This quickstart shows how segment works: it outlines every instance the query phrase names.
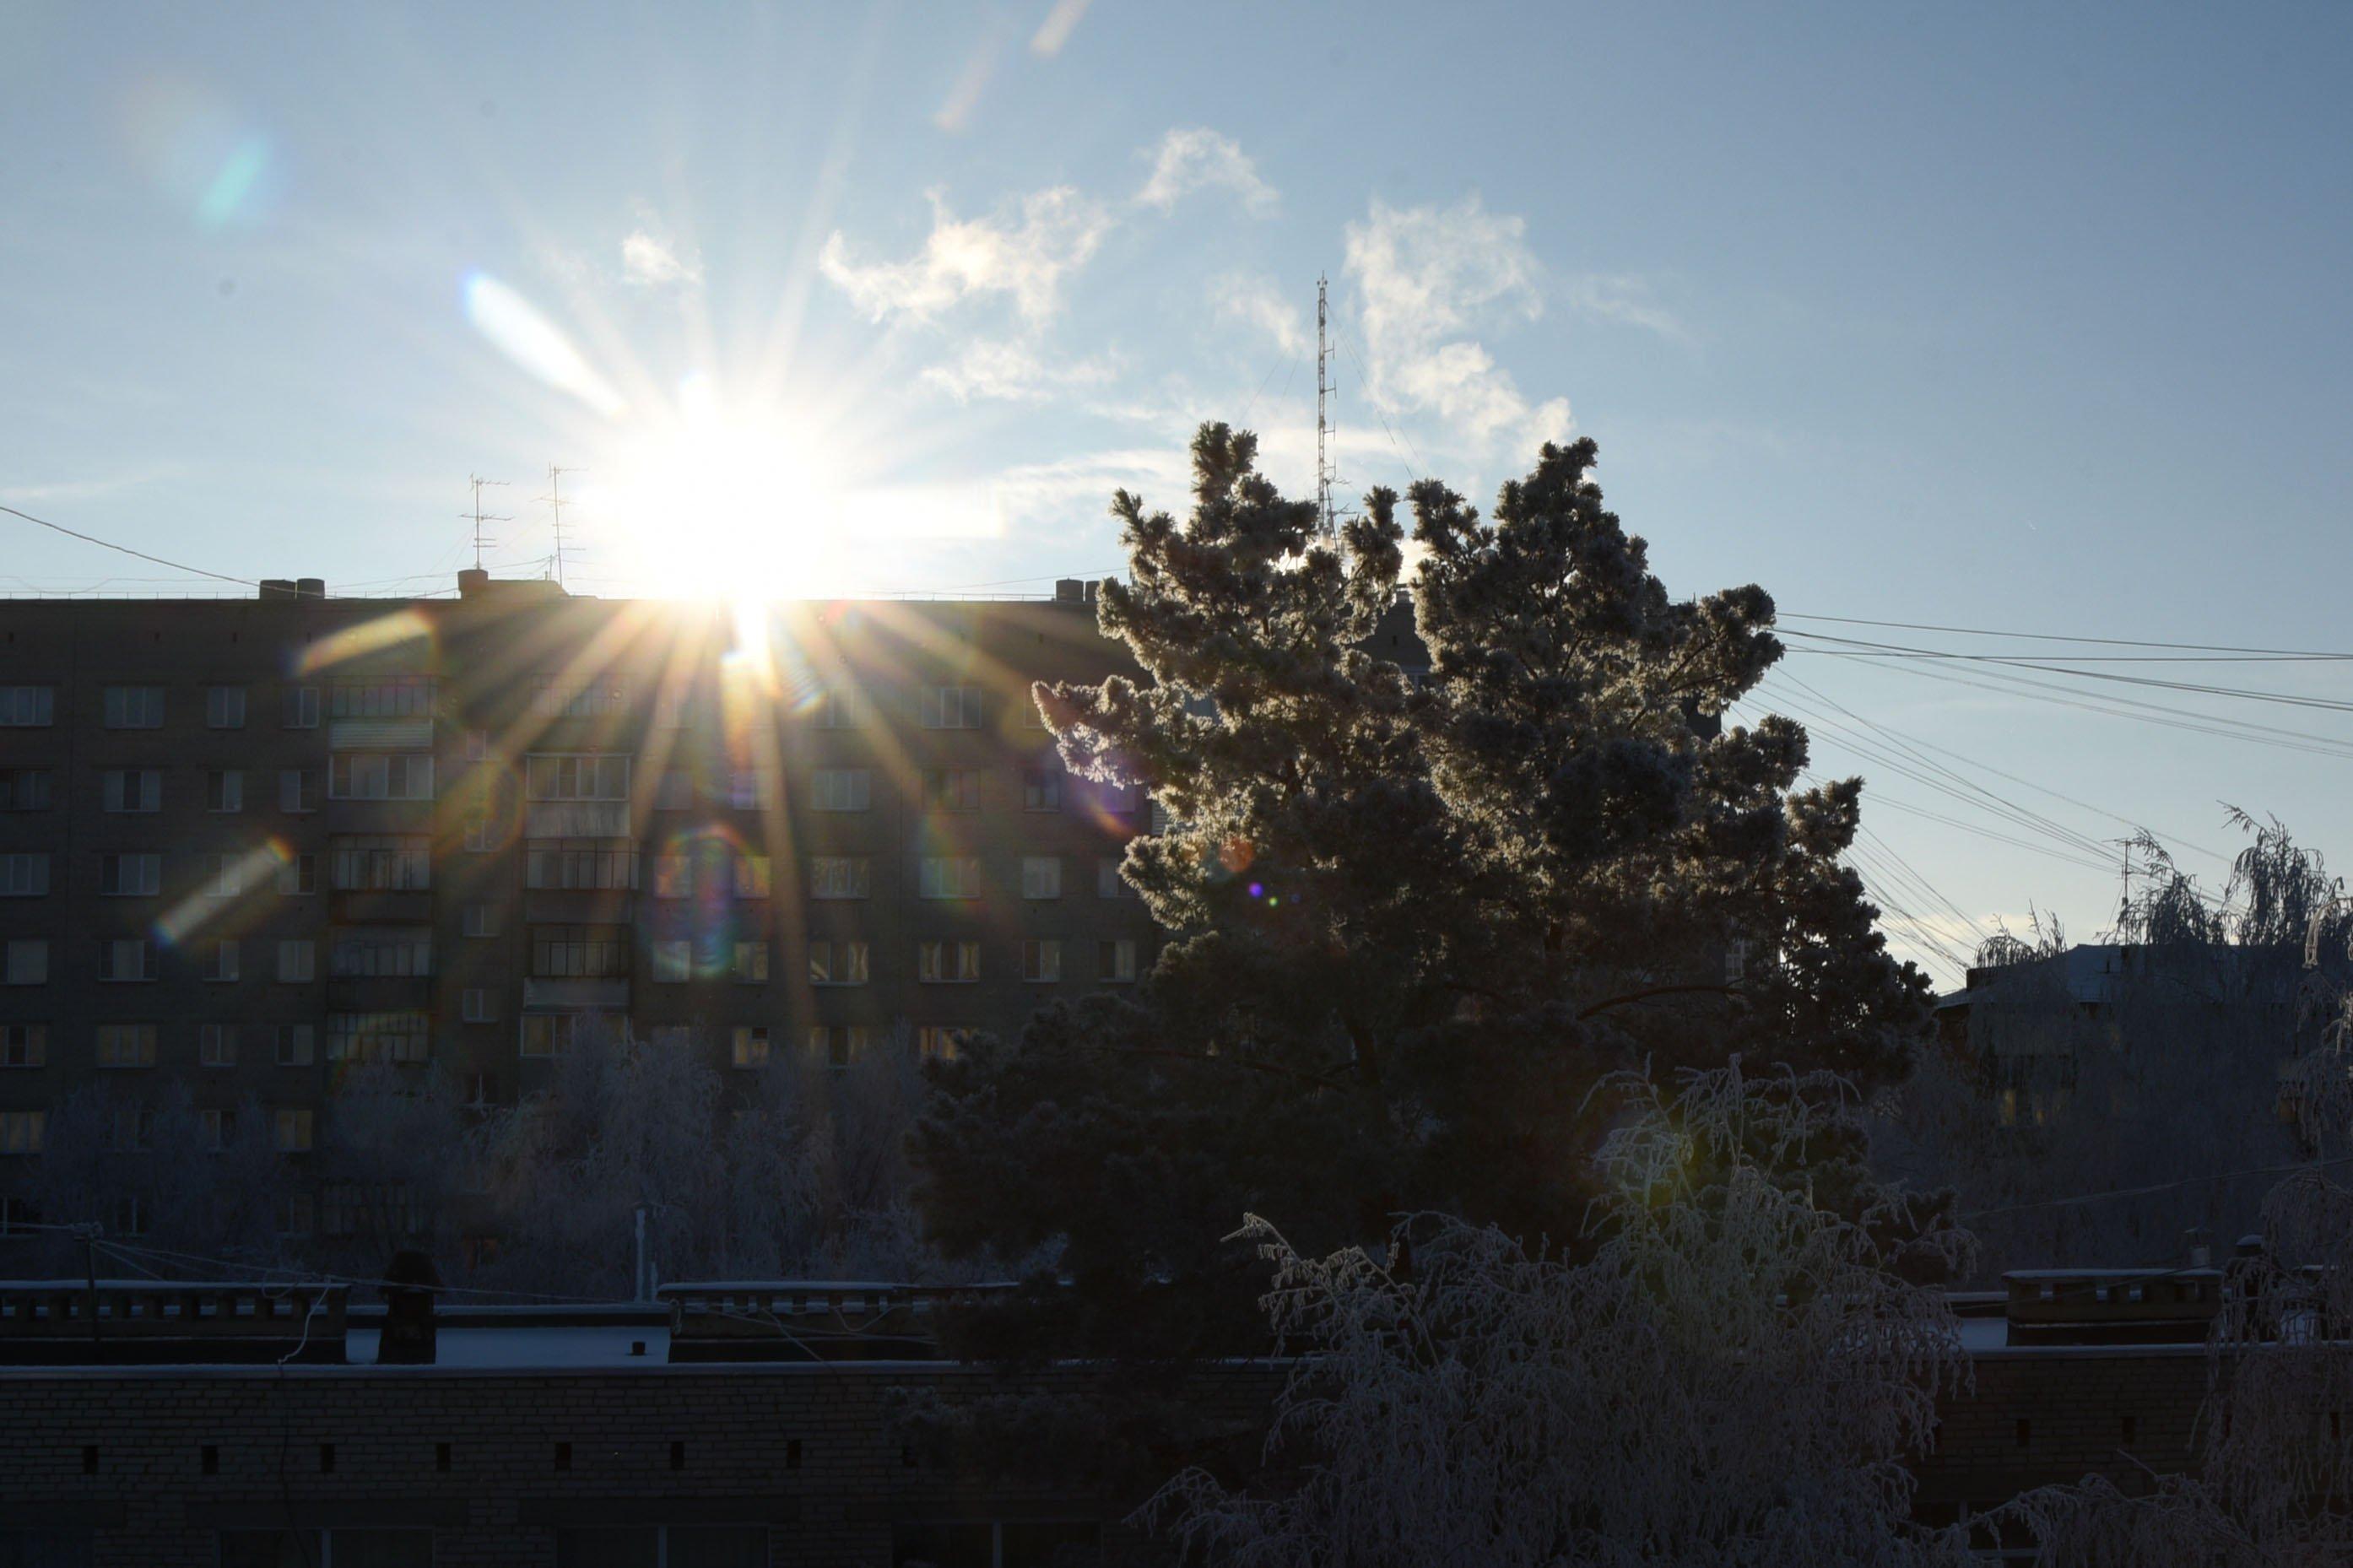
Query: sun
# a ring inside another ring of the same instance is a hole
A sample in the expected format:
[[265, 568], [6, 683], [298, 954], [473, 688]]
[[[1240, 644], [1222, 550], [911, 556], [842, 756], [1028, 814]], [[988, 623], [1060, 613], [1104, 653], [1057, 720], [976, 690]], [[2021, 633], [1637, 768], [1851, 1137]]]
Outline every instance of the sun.
[[847, 528], [839, 470], [826, 458], [815, 420], [778, 403], [750, 399], [731, 401], [706, 377], [693, 376], [682, 384], [677, 402], [621, 437], [610, 474], [598, 474], [580, 496], [597, 525], [599, 544], [628, 558], [608, 563], [655, 596], [752, 599], [817, 597], [841, 591], [856, 574], [857, 555]]

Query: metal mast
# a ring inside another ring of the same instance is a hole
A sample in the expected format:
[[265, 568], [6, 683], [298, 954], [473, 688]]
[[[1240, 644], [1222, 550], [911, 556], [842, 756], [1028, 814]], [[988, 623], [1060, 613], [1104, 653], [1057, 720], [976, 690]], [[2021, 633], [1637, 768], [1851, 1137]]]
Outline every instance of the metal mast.
[[474, 569], [479, 571], [483, 567], [482, 555], [486, 543], [481, 526], [487, 521], [512, 521], [510, 517], [486, 515], [481, 509], [481, 490], [485, 486], [501, 487], [506, 482], [486, 479], [477, 475], [470, 476], [474, 500], [470, 515], [473, 526]]
[[562, 520], [563, 499], [561, 495], [560, 481], [563, 474], [586, 471], [576, 468], [570, 468], [551, 465], [549, 470], [551, 491], [547, 499], [551, 506], [554, 543], [553, 567], [554, 576], [559, 587], [565, 586], [565, 543]]
[[1335, 390], [1329, 379], [1328, 309], [1328, 281], [1321, 273], [1317, 282], [1317, 420], [1316, 459], [1319, 530], [1327, 540], [1336, 536], [1336, 519], [1333, 493], [1335, 478], [1330, 458], [1330, 447], [1336, 436], [1328, 410]]

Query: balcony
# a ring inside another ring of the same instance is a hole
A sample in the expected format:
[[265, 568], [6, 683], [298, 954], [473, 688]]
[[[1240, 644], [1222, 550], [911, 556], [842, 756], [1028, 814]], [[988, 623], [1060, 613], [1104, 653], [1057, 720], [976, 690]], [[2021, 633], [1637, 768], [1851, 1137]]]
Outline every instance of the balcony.
[[523, 1005], [526, 1011], [617, 1011], [628, 1008], [630, 989], [628, 978], [556, 978], [527, 977], [524, 982]]
[[344, 719], [330, 721], [327, 738], [331, 750], [423, 752], [434, 749], [434, 723], [429, 718], [406, 719]]
[[523, 834], [527, 838], [621, 839], [631, 837], [629, 804], [625, 801], [532, 802], [525, 806]]
[[619, 925], [631, 923], [635, 894], [627, 889], [530, 889], [524, 892], [523, 919], [530, 924]]

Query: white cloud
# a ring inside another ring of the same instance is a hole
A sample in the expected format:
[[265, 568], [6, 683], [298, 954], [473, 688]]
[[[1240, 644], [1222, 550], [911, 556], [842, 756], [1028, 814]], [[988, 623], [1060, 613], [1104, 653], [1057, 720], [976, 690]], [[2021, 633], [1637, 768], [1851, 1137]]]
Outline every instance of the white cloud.
[[700, 284], [703, 277], [700, 251], [690, 249], [682, 255], [675, 246], [641, 227], [626, 236], [621, 244], [624, 279], [632, 284], [649, 287]]
[[1693, 335], [1679, 317], [1657, 303], [1646, 280], [1631, 275], [1596, 275], [1580, 276], [1568, 281], [1562, 292], [1574, 310], [1587, 315], [1642, 328], [1676, 342], [1688, 343]]
[[1134, 198], [1138, 205], [1166, 210], [1189, 193], [1217, 185], [1233, 190], [1253, 216], [1270, 216], [1279, 205], [1278, 193], [1260, 176], [1251, 159], [1231, 140], [1201, 127], [1167, 131], [1155, 151], [1153, 173]]
[[1051, 363], [1033, 345], [1012, 340], [970, 339], [953, 360], [923, 370], [922, 379], [964, 403], [974, 400], [1039, 401], [1071, 388], [1103, 384], [1113, 378], [1115, 367], [1103, 359]]
[[1345, 270], [1357, 283], [1370, 396], [1387, 409], [1429, 412], [1446, 422], [1463, 443], [1484, 450], [1506, 444], [1526, 451], [1544, 441], [1565, 439], [1574, 426], [1567, 400], [1557, 397], [1533, 406], [1483, 344], [1469, 336], [1477, 321], [1501, 313], [1530, 321], [1541, 314], [1540, 269], [1525, 242], [1522, 218], [1488, 213], [1475, 194], [1452, 208], [1393, 208], [1375, 199], [1366, 220], [1346, 226]]
[[957, 219], [936, 192], [932, 195], [933, 227], [920, 253], [902, 261], [861, 264], [851, 259], [847, 241], [838, 230], [828, 238], [819, 258], [820, 271], [875, 321], [897, 316], [923, 321], [975, 294], [1009, 295], [1023, 317], [1035, 325], [1050, 317], [1059, 306], [1061, 284], [1093, 257], [1113, 224], [1102, 205], [1070, 187], [1055, 187], [1023, 197], [1017, 209], [984, 218]]
[[1208, 287], [1211, 303], [1220, 319], [1240, 322], [1264, 332], [1282, 355], [1294, 357], [1311, 346], [1301, 308], [1284, 295], [1276, 281], [1262, 275], [1230, 273], [1213, 279]]

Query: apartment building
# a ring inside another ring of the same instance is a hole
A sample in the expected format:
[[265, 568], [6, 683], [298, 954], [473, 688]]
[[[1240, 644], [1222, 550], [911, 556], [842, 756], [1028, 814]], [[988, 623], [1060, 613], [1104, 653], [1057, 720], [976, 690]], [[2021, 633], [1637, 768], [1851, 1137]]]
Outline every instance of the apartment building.
[[1031, 680], [1100, 679], [1130, 661], [1101, 635], [1085, 585], [1066, 581], [1050, 601], [809, 602], [747, 616], [723, 607], [601, 600], [469, 571], [455, 599], [330, 599], [315, 580], [266, 582], [254, 600], [0, 602], [0, 1195], [43, 1142], [47, 1110], [76, 1085], [186, 1079], [210, 1129], [249, 1100], [265, 1106], [281, 1150], [310, 1149], [337, 1077], [362, 1063], [437, 1064], [476, 1102], [503, 1104], [532, 1089], [581, 1029], [602, 1026], [743, 1070], [803, 1052], [839, 1066], [867, 1051], [951, 1052], [968, 1030], [1012, 1032], [1050, 999], [1130, 983], [1152, 963], [1155, 928], [1115, 870], [1126, 839], [1149, 826], [1148, 801], [1064, 774], [1029, 692]]

